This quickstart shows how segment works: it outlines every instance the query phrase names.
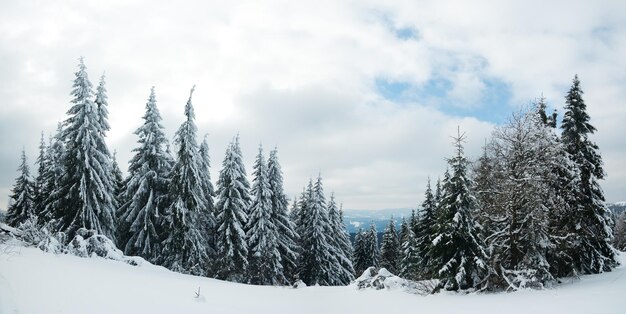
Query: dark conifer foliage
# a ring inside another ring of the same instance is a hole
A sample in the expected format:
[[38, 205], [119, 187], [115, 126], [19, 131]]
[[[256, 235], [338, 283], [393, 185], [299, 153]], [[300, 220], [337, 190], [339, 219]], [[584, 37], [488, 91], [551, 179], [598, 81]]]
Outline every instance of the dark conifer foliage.
[[129, 168], [129, 176], [124, 185], [121, 207], [118, 213], [118, 244], [125, 254], [141, 256], [152, 262], [156, 262], [161, 249], [161, 231], [162, 218], [167, 205], [167, 199], [170, 165], [165, 152], [165, 147], [167, 142], [161, 122], [161, 117], [156, 104], [156, 98], [154, 88], [152, 88], [146, 106], [146, 111], [143, 117], [144, 123], [134, 132], [138, 137], [138, 147], [132, 150], [136, 154], [131, 158]]
[[78, 228], [92, 229], [114, 240], [115, 236], [115, 225], [114, 214], [116, 203], [114, 196], [114, 184], [112, 174], [112, 161], [104, 139], [106, 128], [99, 122], [102, 120], [97, 107], [93, 100], [94, 93], [86, 71], [86, 67], [81, 57], [74, 82], [72, 94], [73, 98], [71, 107], [68, 112], [69, 118], [64, 122], [60, 137], [60, 141], [64, 144], [65, 148], [61, 159], [62, 173], [58, 186], [52, 194], [53, 209], [50, 213], [57, 223], [57, 229], [66, 233], [71, 239]]
[[430, 253], [435, 276], [441, 280], [440, 287], [449, 290], [461, 290], [480, 287], [487, 273], [487, 256], [472, 214], [476, 205], [475, 199], [468, 188], [472, 184], [467, 175], [468, 163], [463, 152], [464, 135], [459, 134], [454, 141], [456, 151], [454, 157], [448, 160], [452, 173], [449, 179], [444, 181], [444, 193], [442, 198], [435, 228], [435, 232]]
[[206, 210], [206, 197], [203, 190], [200, 172], [201, 165], [198, 153], [195, 118], [192, 102], [194, 87], [191, 91], [185, 109], [186, 119], [176, 133], [174, 142], [177, 147], [177, 159], [171, 171], [168, 189], [169, 205], [165, 211], [165, 219], [163, 227], [163, 234], [165, 238], [162, 243], [162, 254], [157, 260], [164, 266], [175, 271], [199, 275], [205, 275], [209, 264], [209, 254], [205, 235], [199, 229], [201, 211]]
[[20, 174], [16, 179], [12, 190], [12, 194], [10, 197], [10, 203], [7, 209], [7, 214], [6, 221], [8, 225], [17, 227], [31, 217], [35, 215], [35, 207], [33, 201], [34, 195], [32, 178], [31, 177], [26, 155], [24, 150], [22, 150], [21, 157], [21, 161], [18, 170]]
[[392, 216], [383, 234], [383, 238], [381, 247], [380, 260], [380, 266], [385, 268], [389, 271], [394, 274], [399, 274], [401, 257], [401, 246], [395, 226], [395, 222]]
[[217, 184], [217, 231], [216, 235], [217, 241], [217, 277], [221, 279], [238, 282], [247, 282], [248, 252], [245, 229], [248, 219], [247, 210], [250, 204], [251, 198], [249, 193], [250, 185], [246, 177], [246, 173], [239, 145], [238, 135], [232, 143], [227, 148]]
[[569, 230], [577, 237], [575, 246], [569, 249], [576, 271], [582, 273], [597, 273], [610, 270], [617, 264], [610, 242], [612, 235], [610, 228], [611, 218], [604, 202], [604, 195], [598, 181], [605, 177], [602, 159], [597, 145], [588, 138], [597, 129], [591, 124], [585, 103], [582, 97], [583, 93], [578, 76], [575, 76], [571, 87], [566, 96], [565, 112], [561, 125], [561, 140], [572, 161], [576, 165], [579, 175], [576, 188], [573, 223], [574, 230]]

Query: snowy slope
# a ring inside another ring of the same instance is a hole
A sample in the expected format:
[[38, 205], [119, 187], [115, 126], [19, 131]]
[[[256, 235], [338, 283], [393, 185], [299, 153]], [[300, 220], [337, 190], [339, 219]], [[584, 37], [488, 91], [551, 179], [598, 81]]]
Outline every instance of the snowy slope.
[[[418, 296], [399, 291], [360, 291], [352, 287], [309, 287], [300, 289], [252, 286], [178, 274], [153, 265], [131, 266], [124, 263], [96, 258], [91, 259], [45, 253], [33, 248], [20, 248], [0, 246], [0, 313], [291, 313], [454, 313], [458, 312], [467, 313], [604, 313], [626, 313], [626, 270], [623, 266], [610, 273], [584, 277], [551, 290], [481, 295], [468, 295], [442, 294], [431, 296]], [[201, 298], [194, 298], [194, 292], [199, 286]]]

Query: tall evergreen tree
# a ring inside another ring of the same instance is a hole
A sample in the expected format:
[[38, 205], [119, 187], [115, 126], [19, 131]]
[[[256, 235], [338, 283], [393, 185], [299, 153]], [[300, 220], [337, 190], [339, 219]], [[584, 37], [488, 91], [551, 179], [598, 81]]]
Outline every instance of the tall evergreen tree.
[[399, 275], [403, 278], [411, 280], [418, 280], [422, 271], [421, 264], [421, 258], [417, 248], [418, 248], [418, 241], [417, 237], [407, 221], [402, 228], [405, 230], [402, 240], [401, 249], [402, 254], [401, 255], [400, 268]]
[[248, 274], [250, 283], [261, 285], [274, 285], [284, 282], [284, 276], [278, 248], [278, 229], [272, 216], [272, 191], [270, 188], [267, 167], [263, 154], [263, 150], [261, 146], [253, 167], [253, 182], [251, 193], [253, 197], [249, 212], [246, 232], [249, 258]]
[[366, 234], [360, 227], [355, 235], [353, 247], [353, 253], [352, 257], [354, 270], [355, 272], [355, 277], [359, 277], [369, 266], [369, 255], [367, 250], [368, 248], [366, 244]]
[[441, 202], [434, 235], [433, 244], [430, 251], [431, 263], [435, 268], [434, 275], [440, 279], [440, 287], [450, 290], [477, 288], [481, 285], [487, 272], [486, 260], [487, 256], [472, 214], [475, 205], [475, 199], [469, 189], [471, 182], [467, 176], [467, 161], [464, 156], [462, 143], [465, 137], [460, 133], [455, 139], [456, 155], [447, 161], [453, 172], [449, 179], [445, 181], [443, 198]]
[[336, 277], [335, 284], [340, 285], [348, 285], [354, 278], [353, 274], [354, 272], [351, 256], [352, 252], [352, 246], [350, 242], [349, 235], [346, 230], [343, 220], [342, 210], [338, 209], [335, 201], [334, 194], [332, 194], [328, 206], [328, 212], [330, 227], [330, 236], [338, 265], [335, 266], [337, 275]]
[[117, 161], [117, 153], [115, 150], [112, 157], [112, 170], [114, 186], [114, 196], [116, 200], [116, 204], [120, 205], [124, 203], [123, 199], [124, 183], [124, 179], [123, 174], [121, 170]]
[[380, 266], [385, 268], [389, 271], [394, 274], [399, 274], [400, 265], [401, 257], [401, 245], [396, 231], [394, 218], [392, 217], [389, 222], [383, 233], [383, 238], [381, 247], [380, 260]]
[[[294, 282], [297, 275], [297, 269], [298, 253], [299, 249], [297, 244], [299, 237], [296, 231], [296, 226], [290, 217], [287, 209], [288, 203], [283, 186], [283, 174], [278, 159], [276, 147], [270, 153], [268, 161], [268, 171], [269, 187], [271, 191], [271, 198], [272, 220], [277, 227], [278, 235], [278, 248], [284, 275], [284, 283]], [[294, 200], [294, 208], [297, 208], [296, 201]]]
[[[200, 165], [199, 170], [202, 188], [205, 198], [205, 202], [203, 207], [199, 213], [199, 229], [204, 236], [207, 244], [207, 252], [210, 262], [214, 262], [216, 258], [217, 247], [216, 244], [216, 232], [217, 222], [216, 215], [217, 213], [214, 198], [216, 194], [214, 187], [211, 181], [210, 170], [210, 164], [209, 149], [207, 139], [207, 135], [205, 135], [198, 152]], [[213, 264], [208, 265], [207, 274], [209, 276], [214, 276], [216, 270]]]
[[217, 219], [218, 227], [216, 236], [218, 248], [218, 269], [217, 278], [238, 282], [245, 282], [248, 265], [248, 248], [246, 242], [246, 233], [244, 229], [248, 219], [247, 210], [251, 200], [249, 193], [250, 185], [246, 177], [246, 173], [239, 145], [239, 137], [237, 136], [234, 141], [227, 148], [217, 184]]
[[369, 258], [369, 262], [370, 266], [376, 267], [380, 267], [380, 250], [378, 242], [378, 233], [375, 224], [372, 222], [366, 236], [366, 244], [368, 247]]
[[94, 94], [86, 71], [86, 67], [81, 57], [73, 88], [73, 105], [68, 112], [69, 118], [65, 120], [63, 129], [60, 137], [65, 146], [65, 150], [62, 159], [63, 172], [58, 187], [52, 194], [54, 210], [51, 215], [56, 219], [58, 230], [68, 233], [70, 240], [79, 228], [93, 229], [98, 233], [115, 240], [115, 223], [114, 219], [115, 203], [111, 159], [104, 138], [104, 130], [101, 124], [98, 109], [92, 99]]
[[586, 110], [586, 105], [582, 97], [583, 92], [577, 75], [575, 76], [571, 87], [566, 96], [565, 112], [561, 125], [561, 139], [565, 149], [570, 155], [579, 172], [579, 177], [577, 181], [576, 202], [574, 206], [574, 230], [571, 230], [577, 239], [575, 248], [571, 246], [570, 250], [576, 270], [581, 273], [597, 273], [610, 270], [617, 264], [614, 252], [610, 244], [612, 234], [610, 226], [610, 216], [605, 204], [604, 194], [598, 182], [605, 177], [603, 165], [598, 146], [588, 138], [597, 129], [589, 123], [590, 118]]
[[319, 177], [314, 186], [311, 179], [306, 191], [308, 204], [302, 208], [303, 227], [303, 235], [301, 235], [302, 245], [302, 251], [300, 257], [299, 270], [300, 278], [308, 285], [331, 285], [335, 284], [334, 277], [336, 274], [333, 268], [337, 263], [329, 237], [329, 222], [321, 181]]
[[55, 136], [50, 138], [46, 153], [46, 157], [48, 166], [44, 179], [45, 198], [43, 201], [43, 211], [38, 217], [40, 222], [45, 223], [55, 217], [55, 211], [59, 209], [56, 207], [59, 202], [55, 202], [55, 195], [52, 193], [60, 189], [60, 183], [63, 172], [62, 158], [65, 152], [65, 148], [61, 138], [62, 130], [62, 123], [58, 123]]
[[176, 133], [174, 142], [178, 149], [176, 162], [171, 170], [168, 196], [170, 203], [166, 211], [166, 219], [163, 234], [167, 236], [162, 243], [162, 256], [158, 261], [164, 266], [174, 271], [199, 275], [206, 274], [209, 261], [206, 239], [199, 229], [199, 219], [200, 211], [205, 210], [206, 197], [202, 188], [200, 170], [201, 166], [196, 136], [197, 129], [194, 121], [195, 117], [192, 102], [192, 97], [195, 87], [191, 89], [189, 98], [185, 107], [185, 113], [186, 119]]
[[122, 197], [124, 201], [120, 208], [118, 235], [119, 245], [126, 255], [138, 255], [154, 263], [158, 261], [158, 255], [161, 250], [161, 238], [160, 234], [161, 218], [167, 205], [167, 198], [170, 166], [165, 151], [165, 146], [167, 142], [159, 111], [156, 105], [156, 98], [153, 86], [146, 107], [146, 111], [143, 117], [144, 123], [134, 132], [138, 137], [138, 147], [132, 150], [136, 154], [130, 159], [129, 176], [125, 183]]
[[34, 214], [38, 217], [42, 216], [45, 209], [46, 201], [49, 192], [46, 188], [46, 177], [48, 176], [49, 166], [50, 166], [48, 162], [49, 159], [46, 153], [47, 149], [44, 138], [44, 134], [42, 131], [40, 141], [39, 150], [39, 154], [36, 161], [38, 171], [37, 172], [37, 176], [34, 181], [33, 188], [33, 192]]
[[21, 174], [16, 178], [10, 199], [10, 203], [7, 209], [6, 221], [9, 226], [17, 227], [35, 214], [34, 209], [35, 211], [33, 200], [33, 183], [32, 181], [25, 151], [22, 149], [21, 158], [21, 162], [18, 170]]
[[416, 237], [417, 247], [416, 249], [419, 253], [421, 257], [421, 263], [422, 277], [430, 276], [427, 270], [430, 261], [429, 252], [432, 245], [434, 231], [433, 227], [436, 221], [436, 201], [432, 191], [429, 177], [427, 184], [424, 200], [422, 204], [422, 212], [419, 220], [417, 229], [419, 233], [415, 235]]
[[100, 124], [100, 128], [101, 134], [104, 138], [106, 132], [110, 130], [110, 126], [108, 122], [108, 100], [107, 91], [105, 85], [105, 76], [106, 75], [102, 74], [97, 88], [96, 89], [95, 99], [94, 102], [97, 108], [98, 123]]

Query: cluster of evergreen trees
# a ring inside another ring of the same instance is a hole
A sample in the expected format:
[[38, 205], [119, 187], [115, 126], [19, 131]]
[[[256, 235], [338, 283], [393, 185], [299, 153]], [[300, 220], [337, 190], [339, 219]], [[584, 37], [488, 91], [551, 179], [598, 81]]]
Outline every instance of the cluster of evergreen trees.
[[472, 163], [465, 157], [463, 149], [464, 135], [459, 133], [454, 140], [455, 153], [448, 161], [449, 166], [433, 191], [429, 180], [420, 210], [403, 220], [398, 232], [392, 219], [385, 230], [380, 249], [374, 224], [368, 231], [358, 230], [353, 247], [343, 223], [343, 214], [332, 195], [327, 202], [321, 179], [311, 180], [289, 210], [276, 148], [271, 151], [267, 162], [261, 146], [254, 164], [252, 186], [248, 180], [237, 135], [227, 147], [216, 187], [211, 183], [209, 150], [206, 138], [198, 145], [191, 90], [185, 109], [186, 119], [175, 134], [175, 157], [170, 153], [153, 87], [147, 102], [143, 125], [136, 130], [138, 144], [130, 161], [128, 177], [124, 178], [104, 139], [108, 130], [108, 102], [104, 75], [94, 92], [82, 58], [73, 85], [72, 106], [47, 145], [42, 135], [37, 162], [38, 174], [33, 181], [24, 151], [8, 209], [7, 222], [16, 227], [31, 217], [71, 239], [79, 228], [91, 229], [110, 238], [128, 255], [136, 255], [175, 271], [261, 285], [291, 284], [299, 279], [310, 285], [346, 285], [369, 266], [382, 267], [411, 280], [438, 278], [441, 288], [449, 290], [543, 287], [567, 276], [610, 271], [616, 264], [612, 226], [620, 236], [615, 245], [625, 247], [623, 214], [615, 225], [604, 203], [604, 196], [598, 182], [605, 176], [598, 147], [588, 136], [596, 131], [590, 123], [577, 76], [566, 96], [565, 113], [557, 133], [557, 114], [547, 115], [545, 99], [541, 98], [532, 109], [513, 114], [507, 123], [496, 128], [481, 157]]
[[[603, 193], [598, 183], [605, 175], [597, 145], [588, 138], [596, 129], [590, 124], [577, 75], [566, 97], [565, 113], [560, 125], [561, 134], [556, 133], [557, 114], [547, 115], [545, 99], [541, 98], [532, 109], [513, 114], [507, 123], [496, 128], [489, 143], [485, 145], [483, 155], [474, 163], [468, 162], [463, 152], [464, 135], [460, 134], [454, 140], [455, 154], [448, 161], [450, 171], [446, 170], [443, 180], [438, 181], [434, 195], [428, 181], [422, 208], [408, 220], [403, 220], [400, 231], [397, 235], [392, 221], [386, 229], [383, 238], [380, 266], [398, 270], [401, 276], [414, 280], [436, 278], [440, 279], [440, 287], [450, 290], [477, 289], [516, 289], [524, 287], [541, 287], [552, 284], [562, 277], [609, 271], [616, 266], [615, 251], [611, 245], [613, 221], [605, 204]], [[360, 270], [367, 265], [377, 265], [376, 252], [369, 248], [375, 239], [366, 240], [370, 233], [359, 233], [355, 245], [355, 268]], [[624, 229], [624, 221], [618, 221], [616, 228]]]
[[191, 90], [185, 109], [186, 119], [174, 135], [175, 157], [170, 153], [153, 87], [148, 99], [142, 127], [137, 128], [138, 144], [129, 163], [128, 177], [124, 178], [114, 157], [108, 149], [104, 139], [109, 128], [107, 107], [108, 102], [104, 75], [94, 93], [81, 57], [72, 92], [73, 100], [66, 120], [60, 124], [56, 134], [47, 146], [42, 136], [37, 162], [39, 175], [32, 181], [25, 152], [21, 156], [20, 174], [13, 189], [7, 219], [9, 225], [18, 226], [35, 216], [39, 224], [63, 233], [70, 241], [80, 228], [91, 229], [113, 240], [125, 254], [139, 256], [175, 271], [261, 285], [279, 285], [292, 283], [301, 278], [306, 284], [346, 285], [354, 278], [350, 255], [351, 247], [341, 213], [332, 197], [327, 204], [320, 178], [305, 191], [290, 215], [283, 187], [283, 176], [276, 149], [271, 151], [267, 162], [261, 146], [255, 161], [252, 185], [248, 182], [238, 136], [228, 145], [216, 187], [211, 183], [209, 150], [206, 138], [198, 144]]

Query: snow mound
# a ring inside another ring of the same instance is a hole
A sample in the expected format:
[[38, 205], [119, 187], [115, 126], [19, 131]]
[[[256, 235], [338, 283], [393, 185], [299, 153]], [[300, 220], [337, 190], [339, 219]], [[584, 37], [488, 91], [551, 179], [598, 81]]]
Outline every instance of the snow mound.
[[69, 254], [85, 258], [101, 257], [101, 258], [124, 262], [134, 266], [145, 265], [150, 263], [140, 257], [132, 256], [125, 256], [122, 251], [118, 249], [112, 241], [105, 236], [97, 233], [95, 230], [89, 230], [84, 228], [78, 229], [75, 236], [70, 242], [66, 241], [66, 234], [62, 232], [52, 233], [49, 223], [42, 226], [38, 224], [37, 218], [30, 218], [21, 224], [17, 229], [0, 223], [0, 243], [8, 243], [12, 240], [11, 244], [15, 246], [33, 246], [45, 252], [57, 254]]
[[100, 234], [97, 234], [95, 230], [89, 230], [82, 228], [76, 232], [76, 236], [70, 242], [67, 249], [69, 253], [81, 257], [100, 257], [118, 261], [122, 261], [135, 266], [149, 263], [142, 258], [138, 257], [129, 257], [124, 255], [122, 251], [118, 249], [112, 241], [105, 236]]
[[365, 270], [361, 276], [356, 279], [351, 284], [359, 289], [390, 290], [401, 290], [409, 293], [420, 294], [429, 294], [432, 290], [427, 282], [416, 282], [399, 277], [391, 273], [385, 268], [380, 268], [370, 267]]

